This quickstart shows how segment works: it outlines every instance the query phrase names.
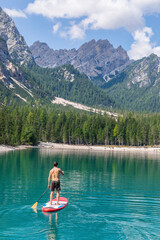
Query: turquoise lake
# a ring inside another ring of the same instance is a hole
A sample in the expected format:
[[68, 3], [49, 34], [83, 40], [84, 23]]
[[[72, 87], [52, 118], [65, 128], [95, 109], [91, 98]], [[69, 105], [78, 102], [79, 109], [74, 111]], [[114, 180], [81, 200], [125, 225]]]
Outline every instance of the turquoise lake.
[[[160, 156], [156, 155], [147, 156], [143, 154], [139, 155], [126, 154], [110, 152], [106, 153], [71, 151], [71, 152], [40, 149], [30, 149], [0, 154], [0, 239], [38, 239], [61, 240], [81, 240], [85, 239], [90, 240], [135, 239], [133, 240], [146, 239], [160, 239]], [[59, 167], [65, 172], [65, 176], [61, 176], [61, 196], [66, 197], [69, 201], [68, 206], [56, 214], [55, 213], [46, 215], [41, 210], [44, 203], [48, 201], [50, 192], [49, 190], [39, 201], [36, 214], [31, 207], [38, 199], [47, 188], [47, 184], [49, 171], [52, 167], [55, 160], [59, 162]]]

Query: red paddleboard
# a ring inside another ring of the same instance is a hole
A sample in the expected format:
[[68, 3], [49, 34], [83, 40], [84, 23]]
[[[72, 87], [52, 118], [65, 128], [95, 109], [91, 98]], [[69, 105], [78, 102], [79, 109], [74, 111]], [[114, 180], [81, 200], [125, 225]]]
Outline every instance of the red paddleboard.
[[42, 207], [42, 211], [45, 212], [52, 212], [59, 211], [64, 208], [68, 205], [68, 199], [64, 198], [65, 197], [60, 197], [59, 200], [59, 205], [57, 205], [57, 201], [56, 198], [52, 200], [52, 205], [50, 205], [50, 202], [48, 202]]

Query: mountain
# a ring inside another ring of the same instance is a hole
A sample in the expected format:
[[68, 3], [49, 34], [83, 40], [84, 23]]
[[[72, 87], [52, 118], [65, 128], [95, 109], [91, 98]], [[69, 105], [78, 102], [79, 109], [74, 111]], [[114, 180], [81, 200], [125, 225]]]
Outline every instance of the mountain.
[[136, 61], [128, 66], [125, 70], [115, 77], [109, 82], [104, 84], [103, 87], [106, 91], [108, 95], [112, 97], [115, 101], [119, 101], [121, 105], [120, 104], [121, 109], [141, 111], [160, 112], [160, 58], [152, 53], [150, 56]]
[[11, 59], [17, 64], [23, 65], [22, 64], [28, 65], [26, 64], [32, 63], [33, 65], [34, 60], [32, 56], [32, 54], [23, 37], [24, 36], [21, 36], [14, 23], [12, 19], [3, 11], [1, 7], [0, 8], [0, 35], [6, 42], [8, 49], [9, 54]]
[[32, 89], [33, 89], [39, 86], [34, 81], [30, 82], [27, 77], [25, 73], [22, 71], [21, 67], [15, 64], [14, 63], [9, 53], [6, 41], [1, 37], [0, 38], [0, 102], [2, 105], [5, 101], [5, 104], [13, 105], [18, 104], [23, 104], [23, 102], [29, 103], [34, 102], [37, 98], [37, 94], [33, 94]]
[[130, 62], [126, 51], [120, 46], [116, 49], [112, 46], [108, 40], [100, 40], [96, 41], [92, 39], [91, 41], [83, 44], [78, 50], [74, 49], [68, 50], [64, 49], [56, 50], [51, 49], [46, 43], [42, 43], [38, 41], [33, 44], [30, 49], [37, 64], [42, 67], [48, 67], [52, 68], [66, 64], [70, 64], [74, 66], [78, 70], [82, 73], [84, 73], [95, 83], [99, 85], [103, 84], [106, 81], [110, 81], [110, 75], [112, 76], [123, 70]]
[[35, 63], [31, 53], [25, 41], [18, 31], [11, 18], [0, 8], [0, 104], [6, 104], [11, 105], [20, 104], [27, 104], [36, 105], [37, 103], [41, 105], [51, 105], [54, 97], [61, 97], [66, 99], [84, 104], [88, 106], [110, 107], [115, 105], [114, 101], [111, 100], [104, 91], [93, 85], [86, 75], [82, 74], [71, 65], [65, 65], [54, 69], [42, 68]]
[[[16, 105], [29, 104], [33, 106], [37, 105], [51, 105], [55, 97], [61, 98], [86, 105], [90, 107], [105, 108], [117, 108], [122, 110], [160, 112], [160, 58], [153, 54], [137, 61], [131, 62], [126, 53], [121, 47], [115, 49], [107, 40], [91, 41], [82, 45], [78, 50], [74, 49], [70, 50], [51, 50], [46, 44], [36, 43], [31, 47], [32, 52], [37, 52], [37, 57], [35, 57], [35, 62], [30, 50], [25, 41], [18, 31], [11, 18], [0, 8], [0, 104]], [[35, 63], [42, 60], [46, 63], [42, 68]], [[50, 62], [52, 68], [46, 67], [54, 55], [54, 66]], [[97, 87], [90, 79], [101, 85], [101, 88]]]
[[54, 97], [61, 97], [66, 99], [88, 105], [89, 106], [110, 107], [115, 105], [114, 101], [111, 100], [104, 91], [93, 85], [86, 75], [82, 74], [71, 65], [64, 65], [64, 66], [52, 69], [46, 68], [42, 68], [34, 64], [29, 67], [15, 65], [12, 60], [8, 51], [7, 45], [5, 40], [0, 36], [0, 98], [0, 102], [11, 105], [18, 103], [18, 104], [27, 103], [34, 105], [38, 102], [42, 105], [43, 104], [49, 104], [53, 101]]

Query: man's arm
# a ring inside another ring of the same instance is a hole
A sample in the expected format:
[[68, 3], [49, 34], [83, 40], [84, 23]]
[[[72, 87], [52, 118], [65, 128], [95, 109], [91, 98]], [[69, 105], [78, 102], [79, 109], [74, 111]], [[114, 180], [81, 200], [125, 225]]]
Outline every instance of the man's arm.
[[50, 187], [50, 183], [52, 172], [52, 171], [49, 172], [48, 183], [48, 187]]
[[61, 168], [59, 172], [61, 175], [64, 175], [64, 171], [61, 171]]

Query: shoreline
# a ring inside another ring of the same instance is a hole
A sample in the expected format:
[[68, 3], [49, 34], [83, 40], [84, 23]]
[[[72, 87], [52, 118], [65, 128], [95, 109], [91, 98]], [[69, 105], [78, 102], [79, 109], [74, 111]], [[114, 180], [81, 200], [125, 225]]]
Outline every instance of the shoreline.
[[0, 154], [2, 152], [6, 152], [18, 150], [23, 150], [31, 148], [38, 148], [36, 146], [26, 145], [21, 145], [17, 146], [13, 147], [15, 146], [4, 145], [0, 145]]
[[92, 145], [94, 146], [78, 145], [73, 145], [65, 144], [55, 143], [45, 142], [41, 142], [39, 145], [40, 148], [51, 149], [71, 150], [75, 150], [98, 151], [102, 151], [109, 152], [107, 151], [113, 152], [111, 151], [128, 152], [153, 152], [160, 153], [160, 148], [159, 146], [155, 147], [145, 146], [146, 147], [139, 146], [141, 147], [135, 146], [124, 146], [108, 145], [100, 146]]
[[94, 145], [93, 146], [81, 145], [73, 145], [57, 143], [45, 142], [39, 142], [41, 143], [37, 146], [25, 145], [20, 145], [15, 147], [6, 145], [0, 145], [0, 153], [3, 152], [7, 152], [17, 150], [23, 150], [31, 148], [47, 149], [58, 150], [75, 150], [92, 151], [113, 152], [113, 151], [120, 152], [144, 152], [148, 153], [149, 152], [160, 153], [160, 146], [144, 146], [146, 147], [140, 146], [141, 147], [135, 146], [125, 146], [107, 145], [98, 146]]

